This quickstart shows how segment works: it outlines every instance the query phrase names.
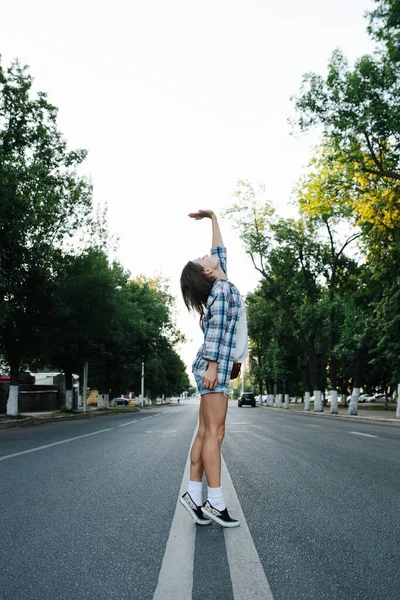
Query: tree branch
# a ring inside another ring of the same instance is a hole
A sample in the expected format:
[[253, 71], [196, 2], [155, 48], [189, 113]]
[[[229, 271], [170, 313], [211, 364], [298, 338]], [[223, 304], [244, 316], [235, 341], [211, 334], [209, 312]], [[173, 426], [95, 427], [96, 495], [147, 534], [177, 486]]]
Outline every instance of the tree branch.
[[368, 134], [364, 131], [364, 136], [373, 161], [377, 167], [378, 171], [364, 167], [363, 168], [364, 171], [371, 174], [374, 174], [381, 177], [386, 177], [397, 180], [400, 180], [400, 174], [395, 172], [387, 171], [383, 168], [383, 164], [382, 160], [379, 160], [374, 150]]

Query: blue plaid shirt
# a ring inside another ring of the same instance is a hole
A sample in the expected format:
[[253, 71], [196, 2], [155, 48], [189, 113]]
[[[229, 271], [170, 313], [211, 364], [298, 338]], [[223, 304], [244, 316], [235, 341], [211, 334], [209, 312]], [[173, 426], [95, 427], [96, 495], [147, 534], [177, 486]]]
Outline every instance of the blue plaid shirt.
[[[208, 361], [218, 361], [218, 383], [224, 386], [228, 385], [233, 364], [236, 345], [236, 330], [241, 302], [240, 294], [236, 287], [228, 281], [219, 279], [215, 281], [207, 301], [206, 310], [201, 325], [204, 335], [204, 342], [200, 348], [191, 369], [203, 376], [208, 367]], [[218, 246], [211, 249], [211, 255], [218, 256], [222, 270], [227, 274], [227, 255], [226, 248]]]

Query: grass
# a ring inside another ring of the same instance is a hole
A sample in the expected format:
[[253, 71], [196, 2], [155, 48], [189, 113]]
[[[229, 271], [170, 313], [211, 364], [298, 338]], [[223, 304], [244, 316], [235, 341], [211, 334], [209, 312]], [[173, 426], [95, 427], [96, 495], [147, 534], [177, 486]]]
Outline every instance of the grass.
[[[361, 410], [369, 410], [373, 411], [378, 410], [385, 410], [385, 403], [359, 403], [357, 407]], [[396, 403], [391, 401], [388, 405], [388, 411], [386, 412], [392, 411], [396, 412]]]
[[0, 421], [20, 420], [22, 420], [28, 418], [24, 415], [19, 414], [15, 416], [3, 414], [1, 414], [0, 417]]

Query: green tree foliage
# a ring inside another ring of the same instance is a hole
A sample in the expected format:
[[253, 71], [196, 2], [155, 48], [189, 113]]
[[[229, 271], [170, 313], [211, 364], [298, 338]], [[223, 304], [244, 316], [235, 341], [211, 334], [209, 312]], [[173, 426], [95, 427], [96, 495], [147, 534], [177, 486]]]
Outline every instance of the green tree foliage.
[[45, 93], [33, 93], [33, 82], [28, 70], [16, 61], [6, 71], [0, 66], [0, 240], [0, 355], [11, 368], [11, 383], [17, 385], [19, 366], [51, 367], [66, 372], [67, 387], [71, 386], [71, 373], [80, 373], [84, 362], [88, 360], [91, 385], [107, 393], [110, 389], [116, 393], [128, 391], [137, 385], [142, 360], [148, 364], [147, 391], [151, 394], [182, 392], [189, 384], [184, 366], [173, 346], [183, 338], [174, 325], [174, 304], [165, 282], [144, 279], [130, 280], [119, 264], [109, 265], [107, 253], [108, 235], [105, 215], [93, 213], [91, 181], [79, 174], [79, 169], [86, 156], [86, 150], [69, 150], [57, 124], [57, 109], [49, 102]]
[[394, 181], [400, 181], [400, 99], [399, 38], [398, 34], [399, 20], [399, 0], [376, 0], [377, 9], [369, 14], [369, 32], [379, 43], [377, 50], [372, 56], [366, 55], [357, 60], [352, 69], [340, 50], [335, 50], [328, 64], [328, 74], [325, 78], [314, 73], [309, 73], [304, 76], [299, 96], [295, 100], [295, 105], [299, 115], [297, 123], [301, 130], [306, 130], [315, 125], [322, 125], [324, 130], [325, 144], [334, 148], [339, 159], [353, 165], [362, 173]]
[[47, 287], [54, 278], [53, 265], [66, 238], [73, 235], [81, 226], [88, 223], [92, 207], [92, 193], [90, 181], [77, 174], [77, 169], [87, 154], [82, 150], [68, 151], [66, 142], [57, 127], [57, 110], [41, 92], [34, 96], [32, 90], [32, 79], [27, 68], [15, 62], [5, 72], [0, 65], [0, 293], [2, 300], [0, 310], [0, 343], [12, 372], [12, 381], [16, 383], [19, 364], [29, 359], [29, 352], [36, 344], [38, 312], [44, 310], [49, 301]]
[[302, 378], [303, 353], [294, 330], [289, 321], [285, 312], [281, 307], [267, 281], [263, 280], [255, 291], [247, 297], [248, 326], [250, 342], [252, 373], [261, 394], [266, 390], [268, 394], [272, 394], [275, 390], [280, 393], [299, 393], [299, 382]]
[[231, 218], [255, 267], [268, 283], [271, 292], [294, 330], [303, 350], [311, 374], [312, 384], [315, 390], [321, 390], [322, 372], [321, 356], [324, 352], [324, 336], [323, 319], [319, 302], [322, 292], [319, 278], [326, 265], [326, 250], [320, 242], [314, 239], [316, 235], [310, 223], [304, 220], [276, 219], [269, 203], [263, 205], [257, 204], [256, 193], [248, 182], [239, 182], [236, 194], [238, 201], [226, 212]]

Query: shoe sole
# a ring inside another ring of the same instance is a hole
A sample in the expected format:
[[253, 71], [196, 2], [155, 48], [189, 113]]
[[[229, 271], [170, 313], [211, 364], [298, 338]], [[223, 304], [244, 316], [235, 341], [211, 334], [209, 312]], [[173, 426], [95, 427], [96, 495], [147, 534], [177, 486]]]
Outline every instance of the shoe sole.
[[196, 524], [204, 526], [206, 525], [210, 525], [212, 521], [208, 519], [200, 520], [195, 514], [185, 501], [180, 496], [179, 500], [182, 505], [187, 511], [195, 522]]
[[204, 515], [205, 515], [216, 523], [223, 527], [228, 528], [232, 528], [240, 526], [240, 522], [238, 521], [231, 522], [227, 522], [221, 519], [212, 513], [208, 512], [207, 509], [201, 508], [203, 509], [201, 509]]

